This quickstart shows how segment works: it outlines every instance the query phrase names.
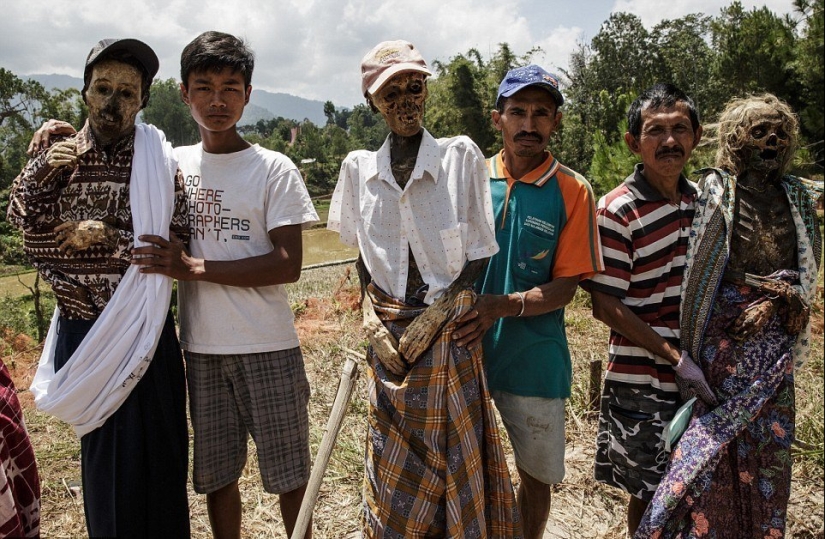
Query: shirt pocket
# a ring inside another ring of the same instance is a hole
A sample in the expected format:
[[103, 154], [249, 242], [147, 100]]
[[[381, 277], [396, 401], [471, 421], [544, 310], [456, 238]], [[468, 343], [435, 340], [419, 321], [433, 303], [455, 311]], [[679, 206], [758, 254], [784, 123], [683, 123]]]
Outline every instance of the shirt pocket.
[[554, 258], [557, 242], [556, 238], [548, 238], [534, 233], [526, 228], [522, 228], [519, 234], [517, 246], [518, 251], [513, 270], [516, 276], [529, 284], [536, 285], [544, 284], [550, 280], [552, 265]]
[[459, 275], [465, 263], [465, 243], [467, 231], [467, 224], [463, 223], [459, 223], [458, 225], [450, 228], [440, 230], [440, 235], [444, 251], [448, 271], [450, 275], [454, 277]]

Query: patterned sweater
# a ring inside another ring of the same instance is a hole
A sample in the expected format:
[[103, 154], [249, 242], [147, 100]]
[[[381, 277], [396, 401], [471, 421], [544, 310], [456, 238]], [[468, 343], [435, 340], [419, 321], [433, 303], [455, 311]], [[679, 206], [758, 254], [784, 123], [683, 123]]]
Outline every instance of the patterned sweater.
[[[61, 315], [69, 319], [95, 320], [108, 302], [129, 266], [133, 241], [132, 213], [129, 200], [131, 168], [134, 149], [134, 132], [107, 149], [99, 148], [88, 123], [69, 140], [76, 140], [78, 158], [76, 166], [54, 169], [46, 161], [47, 150], [30, 160], [13, 184], [7, 219], [24, 232], [24, 252], [43, 277], [53, 288]], [[117, 230], [117, 240], [111, 244], [97, 244], [85, 250], [69, 254], [58, 249], [54, 228], [67, 221], [100, 220]], [[170, 230], [186, 241], [189, 235], [186, 214], [187, 209], [182, 174], [178, 171], [175, 180], [175, 210]]]

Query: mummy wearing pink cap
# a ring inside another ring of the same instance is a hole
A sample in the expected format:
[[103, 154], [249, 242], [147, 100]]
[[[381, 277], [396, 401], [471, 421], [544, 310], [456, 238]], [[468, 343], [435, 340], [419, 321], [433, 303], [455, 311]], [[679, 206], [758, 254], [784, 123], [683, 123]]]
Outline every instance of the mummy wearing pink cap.
[[418, 50], [406, 40], [380, 42], [361, 61], [362, 91], [374, 111], [380, 113], [392, 132], [377, 151], [355, 150], [344, 160], [330, 207], [327, 227], [339, 233], [343, 243], [359, 248], [357, 267], [363, 294], [363, 324], [368, 339], [369, 423], [365, 461], [363, 536], [369, 539], [384, 537], [520, 537], [520, 526], [516, 501], [483, 372], [481, 346], [470, 350], [452, 345], [452, 319], [472, 309], [475, 296], [471, 289], [489, 257], [497, 251], [485, 157], [468, 136], [435, 139], [422, 125], [430, 71]]
[[362, 79], [362, 92], [375, 112], [381, 112], [392, 132], [405, 137], [416, 135], [421, 129], [427, 92], [425, 81], [431, 74], [423, 57], [411, 43], [403, 40], [381, 42], [363, 57], [361, 65]]
[[393, 75], [404, 72], [416, 72], [428, 76], [432, 75], [425, 61], [414, 45], [404, 40], [382, 41], [363, 57], [361, 65], [362, 75], [362, 92], [365, 96], [374, 95]]

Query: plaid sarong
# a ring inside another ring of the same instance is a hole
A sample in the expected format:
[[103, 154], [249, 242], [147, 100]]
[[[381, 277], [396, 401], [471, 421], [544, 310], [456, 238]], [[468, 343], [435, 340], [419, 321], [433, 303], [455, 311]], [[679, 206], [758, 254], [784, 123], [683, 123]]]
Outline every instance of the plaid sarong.
[[[364, 490], [364, 536], [370, 538], [413, 538], [422, 537], [501, 538], [521, 537], [521, 528], [513, 490], [483, 370], [480, 347], [472, 351], [452, 343], [453, 323], [448, 323], [430, 348], [402, 379], [386, 371], [370, 347], [368, 377], [370, 407]], [[408, 324], [424, 310], [404, 304], [371, 285], [368, 289], [377, 314], [393, 334], [400, 338]], [[457, 297], [453, 319], [472, 308], [475, 294], [467, 290]]]

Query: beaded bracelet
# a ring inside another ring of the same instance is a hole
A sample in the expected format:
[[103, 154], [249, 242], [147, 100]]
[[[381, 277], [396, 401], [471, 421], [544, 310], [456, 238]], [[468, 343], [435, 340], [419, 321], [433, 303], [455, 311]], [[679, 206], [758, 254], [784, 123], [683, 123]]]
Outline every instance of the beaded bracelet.
[[516, 316], [517, 317], [521, 317], [523, 314], [525, 310], [525, 300], [523, 292], [515, 291], [515, 294], [517, 294], [521, 302], [521, 308], [519, 312]]

